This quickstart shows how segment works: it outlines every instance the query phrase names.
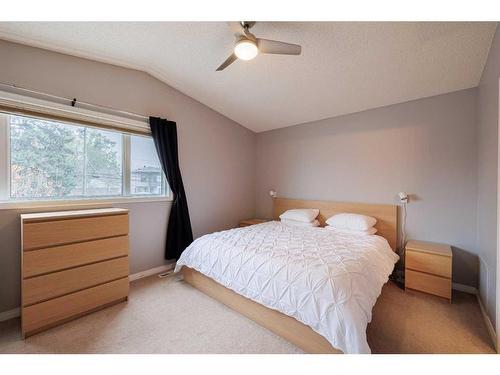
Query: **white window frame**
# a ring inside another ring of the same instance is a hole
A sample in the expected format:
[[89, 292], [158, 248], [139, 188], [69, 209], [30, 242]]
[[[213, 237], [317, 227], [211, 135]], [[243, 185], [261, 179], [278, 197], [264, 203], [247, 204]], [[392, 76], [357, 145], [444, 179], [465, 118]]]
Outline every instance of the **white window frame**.
[[[147, 137], [148, 124], [137, 121], [77, 108], [70, 110], [65, 106], [61, 106], [57, 104], [9, 93], [0, 92], [0, 103], [13, 108], [12, 114], [17, 116], [16, 109], [21, 109], [39, 113], [42, 119], [44, 114], [53, 115], [59, 115], [63, 113], [67, 120], [61, 120], [61, 122], [79, 126], [94, 127], [87, 125], [82, 125], [76, 120], [82, 120], [96, 122], [96, 118], [101, 118], [102, 129], [96, 124], [95, 128], [110, 131], [121, 132], [123, 141], [122, 148], [122, 166], [123, 170], [122, 177], [122, 195], [114, 197], [71, 198], [67, 199], [61, 198], [29, 200], [10, 200], [10, 128], [6, 122], [8, 116], [0, 115], [0, 209], [32, 208], [43, 207], [62, 207], [67, 206], [76, 207], [85, 206], [108, 205], [114, 203], [132, 203], [166, 201], [172, 201], [172, 195], [165, 178], [162, 174], [162, 195], [130, 195], [130, 136], [142, 136]], [[145, 133], [144, 135], [133, 132], [139, 129]], [[69, 117], [69, 112], [75, 116]], [[109, 125], [115, 128], [110, 130]], [[70, 120], [74, 118], [74, 123]]]

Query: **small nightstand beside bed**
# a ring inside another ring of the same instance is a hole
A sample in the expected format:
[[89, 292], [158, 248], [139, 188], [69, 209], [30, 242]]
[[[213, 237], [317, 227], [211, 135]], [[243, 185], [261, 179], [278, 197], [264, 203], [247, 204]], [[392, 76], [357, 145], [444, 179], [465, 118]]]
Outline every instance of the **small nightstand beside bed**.
[[451, 304], [452, 290], [452, 253], [450, 245], [436, 243], [412, 240], [407, 243], [405, 249], [405, 289], [411, 289], [420, 291], [446, 298]]
[[177, 263], [176, 271], [182, 270], [185, 281], [207, 294], [246, 316], [310, 353], [369, 353], [370, 349], [366, 340], [366, 328], [371, 318], [371, 311], [398, 258], [394, 252], [397, 232], [397, 207], [392, 205], [381, 205], [281, 199], [274, 199], [274, 218], [292, 208], [319, 208], [318, 219], [323, 226], [326, 219], [336, 214], [347, 212], [368, 215], [377, 219], [377, 235], [365, 235], [339, 234], [323, 228], [290, 226], [276, 221], [268, 222], [206, 235], [198, 239], [186, 249]]
[[263, 223], [268, 221], [270, 220], [265, 219], [261, 219], [253, 218], [251, 219], [241, 220], [239, 223], [239, 227], [245, 227], [249, 226]]

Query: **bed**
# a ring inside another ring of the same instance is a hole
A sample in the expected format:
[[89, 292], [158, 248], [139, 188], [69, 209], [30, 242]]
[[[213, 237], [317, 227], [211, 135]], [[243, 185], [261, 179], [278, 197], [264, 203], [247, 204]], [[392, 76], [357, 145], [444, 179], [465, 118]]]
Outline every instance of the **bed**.
[[371, 311], [398, 258], [394, 252], [397, 234], [397, 206], [298, 200], [274, 198], [274, 218], [278, 218], [281, 213], [292, 208], [320, 208], [318, 219], [323, 226], [326, 219], [336, 213], [347, 212], [364, 214], [377, 218], [377, 235], [361, 236], [334, 233], [324, 228], [300, 228], [273, 221], [247, 227], [217, 232], [198, 238], [184, 251], [176, 266], [176, 271], [182, 271], [185, 281], [207, 294], [246, 316], [291, 342], [308, 353], [371, 353], [366, 338], [366, 328], [371, 318]]

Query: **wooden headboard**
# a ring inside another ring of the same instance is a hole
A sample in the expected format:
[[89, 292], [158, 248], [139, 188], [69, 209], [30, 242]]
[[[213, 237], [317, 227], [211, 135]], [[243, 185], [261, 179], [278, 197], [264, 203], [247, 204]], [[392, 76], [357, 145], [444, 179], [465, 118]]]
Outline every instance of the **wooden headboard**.
[[353, 213], [371, 216], [377, 219], [377, 224], [374, 226], [378, 229], [377, 234], [387, 239], [392, 249], [396, 251], [397, 243], [397, 205], [379, 204], [355, 203], [324, 201], [304, 200], [295, 199], [273, 198], [273, 219], [278, 220], [280, 215], [287, 210], [299, 208], [316, 208], [320, 210], [318, 219], [322, 227], [327, 219], [332, 216], [339, 213]]

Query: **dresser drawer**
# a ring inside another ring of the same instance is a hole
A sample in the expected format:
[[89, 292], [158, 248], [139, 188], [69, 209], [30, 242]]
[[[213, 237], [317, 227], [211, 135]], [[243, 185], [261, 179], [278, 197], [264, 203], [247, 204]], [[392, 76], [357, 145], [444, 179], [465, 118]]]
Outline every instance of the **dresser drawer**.
[[25, 222], [23, 226], [23, 251], [31, 250], [72, 243], [80, 242], [109, 237], [124, 235], [128, 235], [128, 214], [119, 214], [106, 216], [64, 219], [49, 221], [45, 221]]
[[57, 297], [113, 280], [128, 276], [129, 272], [128, 257], [123, 257], [115, 259], [58, 272], [26, 279], [22, 281], [23, 306], [25, 306]]
[[129, 240], [128, 236], [119, 236], [110, 238], [48, 248], [39, 250], [27, 251], [23, 253], [23, 278], [27, 278], [52, 272], [63, 270], [110, 259], [128, 255], [129, 245]]
[[407, 249], [405, 255], [405, 266], [410, 269], [424, 272], [448, 278], [451, 278], [452, 272], [452, 258], [450, 257], [422, 252], [414, 251]]
[[447, 298], [451, 300], [451, 279], [441, 277], [419, 272], [406, 269], [405, 274], [405, 287], [425, 292]]
[[112, 303], [126, 298], [129, 290], [129, 284], [128, 277], [77, 292], [61, 297], [27, 307], [23, 308], [22, 320], [23, 326], [23, 334], [28, 335], [57, 324], [79, 316]]

